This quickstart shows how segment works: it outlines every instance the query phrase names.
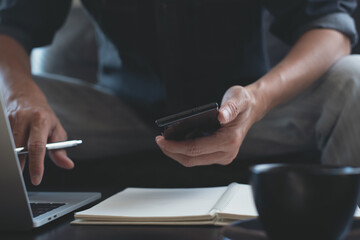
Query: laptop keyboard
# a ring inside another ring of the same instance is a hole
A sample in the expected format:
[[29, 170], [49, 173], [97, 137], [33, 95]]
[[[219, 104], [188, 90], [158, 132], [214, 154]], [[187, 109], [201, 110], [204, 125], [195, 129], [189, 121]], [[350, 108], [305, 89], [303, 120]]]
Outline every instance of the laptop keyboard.
[[32, 212], [33, 213], [33, 217], [36, 217], [40, 215], [65, 205], [65, 203], [30, 203]]

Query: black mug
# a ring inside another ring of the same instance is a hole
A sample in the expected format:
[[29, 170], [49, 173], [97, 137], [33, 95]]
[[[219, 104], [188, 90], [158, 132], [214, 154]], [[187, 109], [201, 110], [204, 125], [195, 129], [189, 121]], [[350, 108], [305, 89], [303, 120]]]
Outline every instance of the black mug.
[[344, 239], [351, 225], [359, 196], [360, 182], [360, 168], [316, 165], [274, 164], [259, 164], [251, 168], [252, 175], [250, 181], [252, 187], [253, 195], [259, 218], [265, 230], [268, 237], [272, 240], [340, 240]]

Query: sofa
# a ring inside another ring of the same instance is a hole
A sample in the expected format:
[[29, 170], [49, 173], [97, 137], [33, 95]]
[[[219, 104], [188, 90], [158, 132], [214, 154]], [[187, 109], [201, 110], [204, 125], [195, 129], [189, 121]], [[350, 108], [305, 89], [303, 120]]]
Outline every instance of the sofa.
[[[48, 93], [47, 98], [64, 125], [65, 129], [70, 129], [69, 138], [76, 138], [85, 139], [83, 146], [68, 150], [68, 154], [75, 162], [76, 167], [71, 171], [59, 169], [47, 159], [45, 167], [46, 169], [43, 182], [38, 188], [56, 188], [60, 189], [70, 187], [83, 189], [104, 186], [115, 186], [120, 188], [129, 186], [150, 187], [181, 187], [226, 185], [232, 182], [247, 182], [250, 174], [249, 168], [256, 163], [271, 162], [310, 163], [319, 162], [320, 152], [301, 152], [294, 154], [253, 159], [242, 159], [227, 166], [215, 165], [211, 166], [187, 168], [164, 156], [155, 144], [154, 139], [158, 132], [153, 123], [144, 123], [136, 119], [136, 114], [118, 99], [116, 112], [110, 112], [105, 116], [96, 116], [96, 109], [105, 107], [116, 98], [98, 89], [92, 89], [93, 85], [97, 80], [97, 48], [94, 28], [88, 16], [79, 4], [74, 4], [64, 25], [57, 34], [51, 46], [34, 49], [31, 55], [32, 67], [34, 78], [41, 86], [47, 87], [53, 84], [54, 92]], [[94, 119], [75, 119], [80, 116], [69, 115], [64, 109], [69, 109], [73, 112], [82, 107], [72, 103], [66, 102], [66, 94], [78, 94], [85, 99], [91, 99], [86, 107], [94, 113]], [[270, 64], [274, 65], [285, 55], [289, 48], [270, 34], [267, 29], [267, 43], [269, 51]], [[125, 122], [131, 123], [131, 126], [113, 122], [109, 124], [101, 124], [101, 117], [111, 119], [116, 114], [121, 114], [122, 108], [131, 113], [129, 118]], [[27, 171], [25, 171], [25, 177], [28, 187], [32, 188]], [[353, 49], [354, 53], [360, 53], [360, 43]], [[74, 91], [68, 91], [64, 86], [69, 86]], [[355, 14], [358, 24], [360, 14]], [[96, 123], [88, 125], [84, 124], [92, 121]], [[101, 104], [95, 99], [103, 99]], [[76, 125], [76, 121], [85, 123]], [[126, 137], [118, 138], [119, 134]], [[84, 87], [87, 91], [81, 91]], [[269, 14], [268, 20], [272, 18]]]

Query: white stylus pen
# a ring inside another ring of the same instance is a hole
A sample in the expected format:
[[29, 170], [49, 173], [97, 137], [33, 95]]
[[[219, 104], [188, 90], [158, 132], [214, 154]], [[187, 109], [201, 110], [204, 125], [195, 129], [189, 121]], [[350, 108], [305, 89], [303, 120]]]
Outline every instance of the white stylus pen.
[[[60, 142], [50, 143], [46, 144], [46, 150], [51, 150], [62, 149], [67, 148], [74, 147], [82, 143], [82, 140], [71, 140], [67, 141], [64, 141]], [[28, 154], [28, 150], [23, 147], [18, 147], [20, 148], [16, 148], [15, 151], [18, 155], [27, 154]]]

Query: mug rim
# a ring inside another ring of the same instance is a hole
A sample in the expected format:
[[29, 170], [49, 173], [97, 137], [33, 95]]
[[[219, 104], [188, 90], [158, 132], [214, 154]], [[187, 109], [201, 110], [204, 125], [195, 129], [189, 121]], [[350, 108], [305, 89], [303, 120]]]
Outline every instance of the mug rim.
[[276, 163], [264, 163], [262, 164], [258, 164], [251, 167], [251, 174], [269, 174], [274, 173], [285, 172], [282, 170], [287, 170], [289, 171], [302, 173], [313, 174], [341, 175], [360, 175], [360, 167], [348, 166], [327, 165], [309, 164], [298, 164]]

